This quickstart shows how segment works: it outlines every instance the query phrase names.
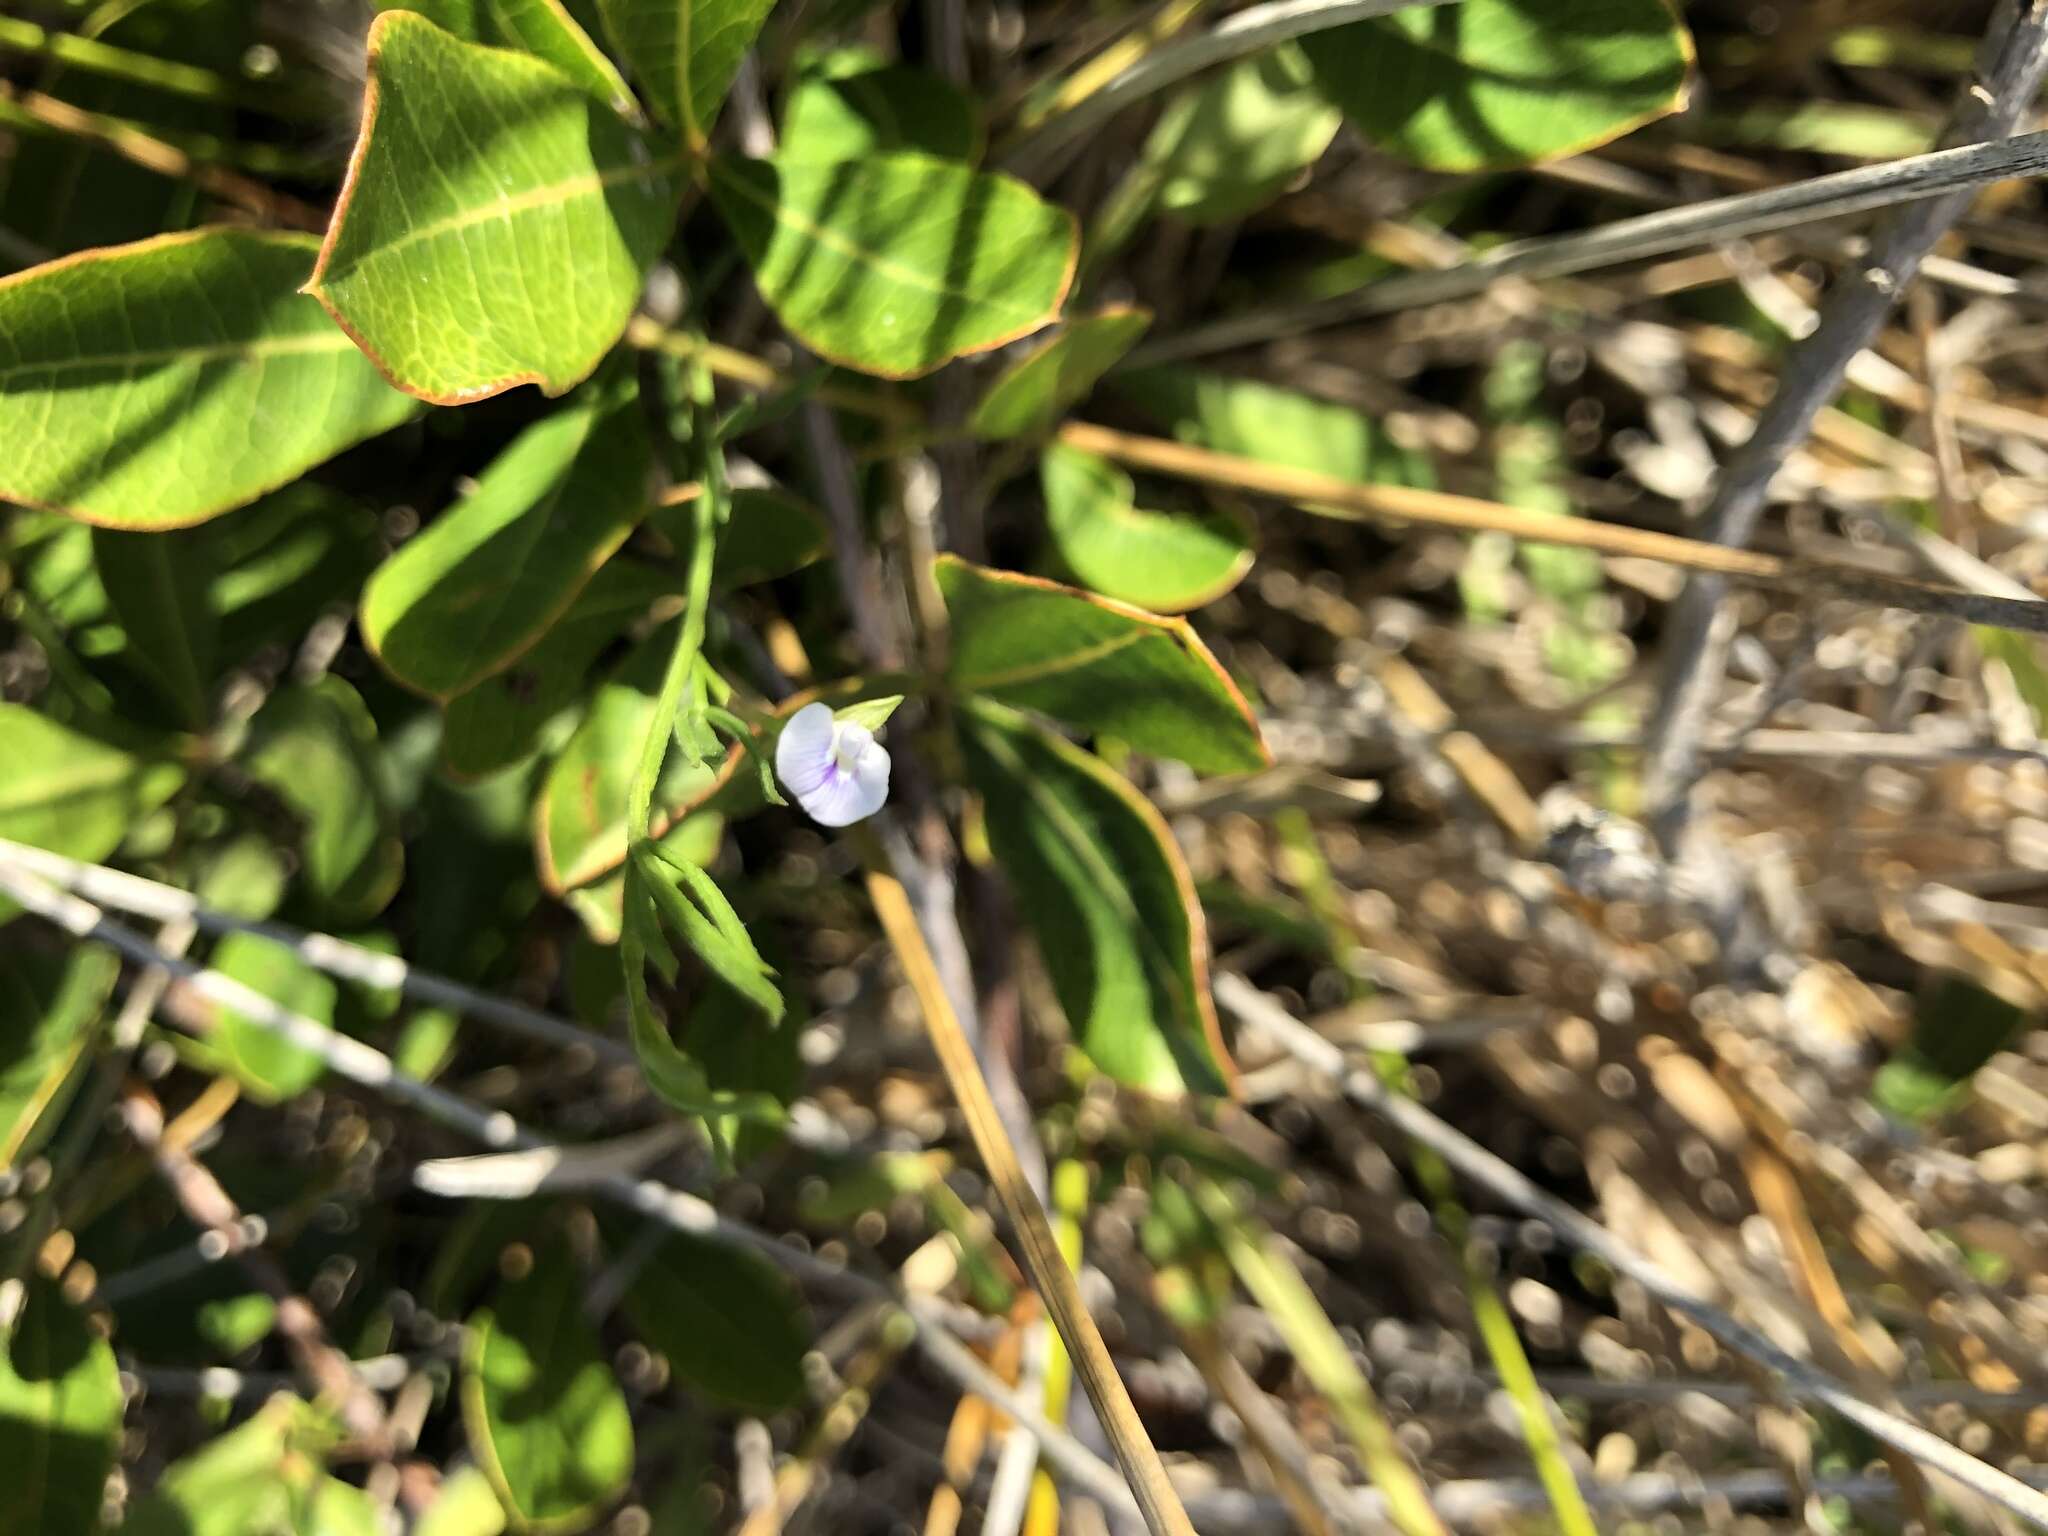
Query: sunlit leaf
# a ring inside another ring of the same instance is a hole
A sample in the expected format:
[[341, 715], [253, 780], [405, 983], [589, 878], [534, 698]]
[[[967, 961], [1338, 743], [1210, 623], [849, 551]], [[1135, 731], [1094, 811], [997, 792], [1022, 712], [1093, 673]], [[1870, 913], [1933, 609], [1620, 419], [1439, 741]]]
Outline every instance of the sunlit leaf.
[[587, 1528], [622, 1494], [633, 1471], [634, 1437], [630, 1411], [597, 1337], [583, 1316], [584, 1284], [568, 1246], [558, 1241], [537, 1251], [529, 1274], [499, 1285], [490, 1307], [469, 1318], [462, 1370], [462, 1411], [470, 1447], [519, 1526], [567, 1533]]
[[1151, 324], [1151, 311], [1133, 307], [1114, 307], [1067, 322], [1056, 336], [1006, 368], [991, 385], [975, 409], [971, 425], [978, 436], [997, 439], [1049, 430], [1069, 408], [1084, 399], [1099, 379], [1133, 347]]
[[627, 125], [551, 66], [524, 55], [464, 42], [408, 11], [380, 15], [370, 33], [369, 76], [361, 136], [309, 289], [400, 389], [439, 403], [461, 403], [529, 382], [558, 395], [588, 376], [623, 331], [647, 269], [669, 237], [679, 196], [676, 157], [658, 157]]
[[1141, 751], [1180, 759], [1202, 772], [1232, 772], [1263, 767], [1270, 757], [1244, 698], [1184, 620], [1164, 618], [1051, 582], [976, 566], [943, 556], [935, 571], [949, 611], [953, 646], [948, 681], [955, 690], [1042, 712], [1081, 730], [1115, 736]]
[[1207, 939], [1191, 879], [1160, 815], [1131, 785], [1097, 758], [1010, 710], [977, 700], [965, 710], [961, 733], [970, 778], [982, 797], [991, 846], [1018, 894], [1018, 909], [1033, 931], [1077, 1044], [1103, 1073], [1132, 1086], [1160, 1093], [1227, 1091], [1230, 1069], [1209, 992]]
[[407, 10], [422, 15], [456, 37], [470, 42], [521, 49], [547, 62], [612, 109], [632, 116], [638, 108], [618, 71], [560, 0], [376, 0], [377, 11]]
[[413, 1525], [413, 1536], [501, 1536], [507, 1525], [505, 1510], [489, 1481], [476, 1466], [464, 1466], [442, 1479], [432, 1502]]
[[1341, 122], [1341, 114], [1318, 93], [1307, 59], [1295, 45], [1283, 45], [1238, 61], [1174, 100], [1161, 115], [1141, 154], [1141, 173], [1151, 182], [1153, 206], [1193, 223], [1208, 223], [1239, 217], [1267, 202], [1323, 155]]
[[885, 64], [843, 71], [808, 71], [791, 86], [779, 141], [779, 153], [783, 159], [845, 160], [895, 150], [913, 150], [947, 159], [973, 160], [980, 151], [980, 132], [972, 101], [949, 81], [929, 71], [898, 64]]
[[605, 30], [658, 117], [680, 130], [688, 147], [702, 150], [741, 62], [773, 6], [774, 0], [597, 0]]
[[1055, 441], [1041, 456], [1041, 478], [1051, 541], [1065, 567], [1091, 590], [1156, 612], [1180, 612], [1206, 604], [1235, 586], [1250, 568], [1254, 557], [1244, 525], [1226, 513], [1178, 514], [1137, 508], [1131, 476], [1106, 461]]
[[[339, 993], [336, 983], [283, 945], [249, 933], [229, 933], [218, 942], [212, 954], [211, 967], [287, 1009], [332, 1029]], [[225, 1005], [218, 1012], [218, 1028], [211, 1040], [244, 1088], [265, 1102], [278, 1102], [295, 1096], [318, 1081], [326, 1067], [319, 1054], [285, 1040], [270, 1028]]]
[[914, 377], [951, 360], [1032, 333], [1055, 317], [1072, 279], [1079, 242], [1072, 217], [1012, 178], [910, 151], [836, 162], [720, 157], [710, 164], [710, 189], [751, 267], [762, 296], [799, 341], [829, 360], [884, 377]]
[[470, 690], [519, 659], [569, 610], [594, 574], [633, 531], [648, 507], [650, 458], [641, 410], [633, 391], [596, 391], [530, 427], [494, 460], [470, 495], [443, 513], [381, 566], [364, 589], [360, 619], [364, 641], [394, 678], [415, 691], [443, 701]]
[[208, 725], [218, 654], [218, 621], [210, 602], [216, 561], [209, 531], [185, 530], [145, 533], [99, 528], [93, 530], [94, 562], [113, 613], [126, 633], [126, 657], [158, 686], [183, 727], [196, 731]]
[[418, 408], [388, 385], [299, 288], [311, 270], [316, 246], [309, 236], [217, 228], [80, 254], [0, 280], [0, 442], [0, 499], [62, 510], [91, 523], [130, 529], [165, 529], [196, 523], [252, 500], [353, 444], [397, 425]]
[[91, 1536], [100, 1529], [106, 1482], [113, 1467], [125, 1402], [113, 1351], [82, 1310], [65, 1299], [55, 1284], [32, 1275], [21, 1311], [10, 1329], [0, 1330], [0, 1468], [7, 1468], [5, 1497], [0, 1499], [0, 1536]]
[[324, 1471], [325, 1455], [340, 1438], [326, 1419], [302, 1401], [280, 1397], [271, 1399], [251, 1419], [212, 1439], [162, 1473], [151, 1496], [132, 1507], [122, 1528], [123, 1536], [254, 1536], [254, 1532], [314, 1536], [380, 1536], [384, 1526], [378, 1504], [367, 1494]]
[[[623, 865], [588, 883], [564, 892], [563, 900], [580, 918], [589, 937], [598, 944], [609, 945], [619, 942], [622, 919], [622, 900], [625, 874]], [[670, 857], [707, 865], [715, 857], [723, 841], [725, 818], [713, 811], [698, 811], [682, 817], [660, 837], [661, 847]]]
[[1322, 89], [1368, 139], [1431, 170], [1457, 171], [1528, 164], [1590, 149], [1681, 108], [1693, 56], [1691, 37], [1667, 0], [1464, 0], [1456, 5], [1416, 8], [1315, 33], [1302, 40]]
[[799, 1298], [782, 1275], [760, 1256], [722, 1243], [671, 1233], [636, 1272], [624, 1298], [625, 1310], [644, 1341], [665, 1356], [679, 1382], [724, 1404], [757, 1413], [774, 1413], [796, 1401], [803, 1387], [802, 1359], [811, 1342]]
[[17, 1167], [46, 1140], [75, 1087], [75, 1070], [100, 1019], [120, 969], [117, 955], [98, 945], [79, 945], [62, 952], [26, 949], [0, 954], [0, 1173]]

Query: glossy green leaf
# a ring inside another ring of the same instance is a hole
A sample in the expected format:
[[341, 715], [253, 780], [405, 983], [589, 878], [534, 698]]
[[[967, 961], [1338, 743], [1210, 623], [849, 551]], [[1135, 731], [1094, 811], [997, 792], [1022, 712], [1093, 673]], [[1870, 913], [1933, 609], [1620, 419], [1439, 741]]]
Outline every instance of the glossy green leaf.
[[183, 530], [148, 533], [98, 528], [92, 534], [94, 562], [114, 615], [125, 631], [127, 657], [155, 683], [185, 729], [202, 730], [210, 722], [212, 689], [218, 662], [218, 623], [210, 601], [216, 563], [209, 531]]
[[[0, 702], [0, 838], [31, 844], [95, 863], [114, 851], [130, 828], [169, 798], [183, 782], [184, 774], [176, 765], [139, 756], [46, 717], [24, 705]], [[14, 912], [12, 904], [0, 899], [0, 921]]]
[[634, 1439], [630, 1411], [598, 1339], [583, 1315], [584, 1283], [567, 1245], [557, 1242], [539, 1249], [532, 1271], [497, 1288], [491, 1307], [470, 1317], [462, 1364], [462, 1414], [470, 1445], [519, 1529], [568, 1533], [586, 1529], [623, 1493], [633, 1471]]
[[1154, 207], [1200, 225], [1239, 217], [1268, 202], [1323, 155], [1340, 125], [1341, 115], [1318, 91], [1307, 58], [1291, 43], [1240, 60], [1175, 99], [1162, 114], [1141, 154], [1141, 173], [1151, 182]]
[[636, 1273], [624, 1296], [625, 1311], [645, 1342], [665, 1356], [679, 1382], [734, 1408], [762, 1414], [777, 1412], [797, 1400], [803, 1388], [802, 1359], [811, 1342], [799, 1297], [783, 1276], [759, 1255], [713, 1240], [670, 1234]]
[[948, 680], [954, 690], [1045, 713], [1080, 730], [1117, 737], [1140, 751], [1179, 759], [1202, 772], [1231, 772], [1262, 768], [1270, 759], [1254, 718], [1239, 691], [1184, 620], [1164, 618], [1051, 582], [975, 566], [950, 556], [940, 558], [935, 573], [950, 614], [953, 648]]
[[657, 116], [681, 131], [687, 146], [702, 150], [747, 49], [752, 46], [775, 0], [597, 0], [605, 29]]
[[299, 289], [312, 268], [315, 246], [310, 236], [218, 228], [79, 254], [0, 280], [0, 439], [9, 446], [0, 464], [0, 499], [62, 510], [94, 525], [145, 530], [191, 525], [253, 500], [341, 451], [406, 419], [418, 407], [390, 387]]
[[1418, 8], [1313, 34], [1302, 41], [1322, 89], [1368, 139], [1433, 171], [1463, 171], [1530, 164], [1594, 148], [1682, 106], [1693, 54], [1690, 35], [1667, 0], [1465, 0], [1459, 5]]
[[104, 1010], [120, 968], [117, 955], [98, 945], [77, 945], [60, 952], [24, 948], [0, 954], [0, 1173], [17, 1167], [45, 1142], [75, 1087], [76, 1070]]
[[106, 1481], [113, 1468], [125, 1403], [113, 1350], [81, 1310], [65, 1300], [55, 1284], [38, 1276], [28, 1279], [25, 1302], [11, 1329], [0, 1331], [0, 1468], [5, 1468], [5, 1494], [0, 1499], [0, 1536], [90, 1536], [99, 1531]]
[[377, 0], [377, 11], [405, 10], [417, 13], [458, 38], [474, 43], [521, 49], [549, 63], [609, 107], [628, 116], [637, 115], [637, 106], [621, 75], [560, 0]]
[[[626, 854], [626, 800], [631, 777], [675, 639], [674, 624], [663, 626], [639, 645], [595, 691], [582, 722], [544, 778], [536, 808], [536, 862], [543, 887], [554, 895], [599, 879], [624, 861]], [[682, 753], [671, 752], [656, 791], [653, 834], [660, 837], [684, 811], [695, 808], [719, 781], [718, 769], [688, 762]]]
[[1180, 612], [1204, 605], [1234, 587], [1251, 567], [1254, 555], [1244, 526], [1228, 513], [1182, 514], [1138, 509], [1131, 476], [1107, 461], [1055, 441], [1043, 451], [1040, 468], [1050, 537], [1062, 562], [1087, 588], [1156, 612]]
[[779, 141], [779, 154], [783, 159], [844, 160], [896, 150], [912, 150], [947, 159], [973, 160], [980, 151], [980, 132], [973, 104], [959, 88], [933, 72], [899, 64], [886, 64], [844, 71], [811, 71], [800, 76], [790, 90]]
[[663, 597], [676, 591], [677, 579], [647, 565], [617, 559], [606, 564], [580, 593], [568, 610], [535, 644], [510, 665], [447, 703], [442, 741], [443, 765], [461, 778], [479, 778], [518, 762], [537, 750], [545, 726], [576, 699], [597, 656]]
[[669, 238], [679, 197], [676, 157], [657, 157], [631, 129], [557, 70], [531, 57], [462, 41], [412, 13], [395, 10], [372, 25], [363, 129], [309, 289], [400, 389], [438, 403], [461, 403], [529, 382], [558, 395], [587, 376], [622, 333], [648, 268]]
[[1161, 816], [1131, 785], [1099, 759], [1008, 709], [977, 700], [963, 712], [961, 737], [970, 779], [983, 798], [991, 847], [1017, 892], [1019, 910], [1037, 936], [1041, 953], [1077, 1044], [1103, 1072], [1126, 1084], [1156, 1093], [1225, 1093], [1231, 1071], [1209, 993], [1207, 937], [1191, 879]]
[[592, 391], [575, 404], [529, 427], [487, 468], [474, 492], [434, 520], [380, 567], [364, 590], [359, 621], [366, 644], [396, 680], [417, 692], [446, 702], [516, 662], [569, 610], [590, 580], [636, 527], [649, 505], [650, 456], [640, 406], [633, 391]]
[[1426, 455], [1397, 445], [1378, 422], [1356, 409], [1251, 379], [1161, 367], [1118, 377], [1116, 389], [1167, 423], [1178, 438], [1217, 450], [1359, 482], [1431, 486], [1435, 483]]
[[[285, 1008], [332, 1029], [339, 995], [336, 983], [284, 946], [250, 933], [227, 933], [213, 948], [211, 967]], [[252, 1095], [265, 1102], [279, 1102], [295, 1096], [317, 1082], [326, 1068], [320, 1055], [285, 1040], [270, 1029], [230, 1007], [221, 1006], [212, 1043], [219, 1048], [224, 1064]]]
[[264, 1405], [252, 1418], [212, 1439], [162, 1473], [151, 1496], [130, 1508], [122, 1536], [375, 1536], [381, 1536], [383, 1521], [378, 1505], [366, 1493], [326, 1473], [324, 1459], [340, 1437], [325, 1417], [303, 1402], [279, 1396]]
[[754, 272], [761, 295], [795, 337], [822, 357], [869, 373], [898, 378], [920, 376], [955, 358], [1026, 336], [1055, 318], [1073, 277], [1079, 241], [1071, 216], [1012, 178], [910, 151], [836, 162], [720, 157], [710, 164], [710, 191]]
[[1067, 322], [1055, 337], [1003, 370], [975, 408], [971, 424], [977, 436], [998, 439], [1051, 430], [1064, 413], [1087, 396], [1098, 380], [1134, 346], [1151, 324], [1151, 311], [1133, 307], [1114, 307]]
[[345, 926], [363, 922], [387, 905], [403, 876], [403, 849], [378, 785], [376, 724], [349, 684], [330, 674], [312, 685], [277, 689], [254, 719], [242, 762], [249, 775], [267, 786], [298, 818], [302, 827], [301, 878], [332, 923]]

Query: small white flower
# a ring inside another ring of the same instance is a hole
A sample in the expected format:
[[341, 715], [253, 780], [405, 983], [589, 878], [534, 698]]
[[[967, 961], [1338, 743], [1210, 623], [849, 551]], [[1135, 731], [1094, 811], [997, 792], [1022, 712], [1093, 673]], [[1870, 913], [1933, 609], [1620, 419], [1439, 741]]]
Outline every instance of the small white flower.
[[837, 719], [829, 705], [815, 701], [796, 712], [784, 728], [776, 745], [775, 764], [778, 777], [812, 819], [829, 827], [844, 827], [874, 814], [887, 800], [891, 763], [888, 751], [877, 742], [871, 730], [857, 722]]

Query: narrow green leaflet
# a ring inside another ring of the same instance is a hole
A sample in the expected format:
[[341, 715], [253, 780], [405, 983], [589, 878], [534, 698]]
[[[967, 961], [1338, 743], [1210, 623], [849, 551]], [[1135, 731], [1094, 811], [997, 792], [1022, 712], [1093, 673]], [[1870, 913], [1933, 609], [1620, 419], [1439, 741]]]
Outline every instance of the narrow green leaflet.
[[1143, 149], [1140, 172], [1152, 185], [1154, 207], [1200, 225], [1239, 217], [1268, 202], [1324, 154], [1340, 125], [1341, 114], [1318, 93], [1308, 61], [1299, 48], [1289, 43], [1239, 61], [1179, 97], [1164, 112]]
[[1379, 423], [1356, 409], [1251, 379], [1160, 367], [1118, 377], [1115, 388], [1167, 423], [1177, 437], [1209, 448], [1359, 482], [1433, 486], [1434, 478], [1425, 454], [1397, 445]]
[[363, 922], [387, 905], [403, 876], [403, 851], [393, 818], [383, 802], [377, 781], [375, 723], [360, 698], [347, 683], [330, 674], [313, 685], [276, 690], [256, 717], [241, 762], [251, 777], [268, 786], [302, 823], [301, 878], [331, 922], [345, 926]]
[[1257, 724], [1241, 694], [1185, 621], [1157, 616], [1045, 580], [981, 568], [947, 555], [938, 561], [935, 573], [950, 614], [953, 648], [948, 681], [955, 691], [1042, 712], [1080, 730], [1117, 737], [1141, 751], [1182, 760], [1201, 772], [1233, 772], [1261, 768], [1271, 761]]
[[[87, 861], [101, 861], [119, 845], [126, 832], [171, 796], [184, 780], [183, 771], [175, 765], [138, 756], [48, 718], [21, 704], [0, 703], [0, 838], [28, 843]], [[0, 900], [0, 921], [14, 912], [12, 904]]]
[[[622, 928], [625, 867], [621, 865], [591, 882], [563, 892], [563, 899], [582, 921], [587, 935], [599, 945], [618, 944]], [[717, 855], [723, 841], [725, 818], [715, 811], [696, 811], [677, 820], [659, 839], [663, 852], [672, 858], [708, 865]]]
[[441, 749], [448, 772], [465, 779], [478, 778], [521, 761], [539, 748], [544, 727], [578, 698], [588, 672], [600, 653], [677, 586], [674, 578], [644, 564], [614, 560], [603, 567], [576, 598], [569, 610], [529, 649], [508, 666], [447, 703]]
[[799, 341], [830, 361], [887, 378], [919, 377], [957, 356], [982, 351], [1034, 332], [1056, 316], [1072, 280], [1079, 245], [1073, 218], [1013, 178], [918, 153], [901, 151], [836, 162], [720, 157], [710, 162], [710, 192], [752, 268], [762, 296]]
[[658, 117], [682, 132], [686, 146], [701, 152], [748, 47], [752, 46], [775, 0], [597, 0], [604, 28]]
[[372, 27], [363, 125], [339, 203], [308, 289], [400, 389], [437, 403], [458, 404], [529, 382], [558, 395], [588, 376], [623, 331], [647, 269], [667, 241], [678, 206], [677, 157], [657, 157], [634, 131], [552, 66], [525, 55], [464, 42], [409, 11], [381, 15]]
[[759, 1255], [713, 1240], [670, 1234], [636, 1273], [624, 1297], [625, 1312], [646, 1343], [663, 1354], [680, 1382], [732, 1407], [766, 1415], [796, 1402], [803, 1388], [802, 1359], [811, 1342], [800, 1300], [784, 1277]]
[[1151, 311], [1135, 307], [1113, 307], [1065, 323], [1059, 334], [1003, 370], [979, 402], [970, 421], [973, 431], [983, 438], [1000, 439], [1050, 430], [1067, 410], [1085, 398], [1099, 379], [1134, 346], [1151, 324]]
[[487, 45], [518, 48], [548, 62], [590, 94], [624, 116], [637, 116], [637, 106], [620, 73], [559, 0], [392, 0], [377, 0], [377, 11], [407, 10], [420, 14], [460, 39]]
[[967, 161], [978, 157], [982, 138], [973, 103], [958, 87], [933, 72], [897, 63], [847, 70], [817, 70], [800, 76], [789, 92], [778, 148], [783, 159], [843, 160], [895, 150], [913, 150], [943, 158]]
[[630, 1411], [596, 1335], [583, 1317], [584, 1284], [566, 1242], [540, 1247], [532, 1271], [497, 1288], [492, 1306], [471, 1316], [462, 1364], [461, 1395], [463, 1418], [471, 1448], [520, 1529], [567, 1533], [586, 1529], [623, 1493], [633, 1471], [634, 1439]]
[[[247, 933], [229, 933], [214, 946], [211, 967], [285, 1008], [332, 1028], [339, 995], [336, 983], [281, 944]], [[272, 1030], [225, 1005], [218, 1012], [219, 1027], [212, 1040], [225, 1065], [252, 1095], [271, 1104], [292, 1098], [317, 1082], [325, 1070], [321, 1056], [281, 1038]]]
[[311, 236], [217, 228], [80, 253], [0, 281], [0, 499], [61, 510], [92, 524], [142, 530], [188, 526], [255, 499], [356, 443], [396, 426], [418, 407], [389, 386], [299, 289], [312, 269], [316, 246]]
[[218, 662], [218, 621], [210, 603], [215, 564], [210, 530], [180, 530], [142, 533], [98, 527], [92, 531], [93, 560], [113, 614], [126, 634], [125, 656], [163, 691], [186, 730], [203, 730], [210, 722], [212, 689]]
[[963, 713], [961, 739], [971, 780], [983, 798], [991, 846], [1018, 896], [1078, 1045], [1098, 1068], [1120, 1082], [1155, 1093], [1224, 1093], [1232, 1073], [1209, 992], [1207, 938], [1191, 879], [1159, 813], [1122, 777], [1093, 756], [1011, 710], [976, 700]]
[[635, 528], [649, 505], [650, 454], [637, 397], [633, 391], [590, 391], [584, 399], [525, 430], [487, 469], [473, 493], [437, 518], [382, 565], [364, 589], [360, 618], [364, 641], [395, 679], [416, 692], [445, 702], [512, 664], [563, 616], [596, 572]]
[[28, 1279], [26, 1301], [11, 1329], [0, 1332], [0, 1468], [5, 1468], [5, 1494], [0, 1499], [0, 1536], [91, 1536], [100, 1530], [106, 1480], [112, 1471], [125, 1403], [113, 1351], [82, 1311], [65, 1300], [55, 1284], [37, 1276]]
[[99, 1021], [120, 969], [116, 954], [98, 945], [75, 945], [62, 952], [24, 949], [0, 955], [0, 1173], [16, 1168], [45, 1142], [75, 1085], [75, 1070]]
[[[676, 635], [672, 623], [645, 639], [595, 691], [581, 724], [545, 776], [535, 810], [537, 866], [544, 889], [556, 895], [599, 878], [622, 863], [627, 852], [626, 809], [628, 789]], [[704, 800], [719, 779], [719, 769], [688, 762], [682, 753], [671, 753], [655, 795], [654, 835], [659, 836], [684, 812]]]
[[121, 1530], [124, 1536], [251, 1536], [281, 1533], [302, 1536], [378, 1536], [385, 1529], [380, 1509], [368, 1494], [326, 1473], [324, 1459], [340, 1437], [324, 1416], [302, 1401], [278, 1396], [264, 1405], [252, 1418], [209, 1441], [162, 1473], [153, 1495], [132, 1506]]
[[666, 927], [679, 935], [715, 976], [767, 1016], [768, 1024], [779, 1024], [785, 1009], [783, 997], [736, 911], [709, 873], [690, 859], [668, 856], [659, 844], [637, 846], [631, 855], [639, 867], [640, 877]]
[[1693, 56], [1692, 38], [1667, 0], [1465, 0], [1457, 5], [1413, 9], [1316, 33], [1302, 41], [1322, 90], [1368, 139], [1429, 169], [1449, 172], [1524, 165], [1588, 150], [1682, 107]]
[[1050, 536], [1061, 561], [1085, 586], [1110, 597], [1157, 612], [1180, 612], [1204, 605], [1234, 587], [1251, 567], [1253, 553], [1245, 527], [1228, 513], [1178, 514], [1137, 508], [1131, 476], [1107, 461], [1055, 441], [1043, 451], [1040, 468]]

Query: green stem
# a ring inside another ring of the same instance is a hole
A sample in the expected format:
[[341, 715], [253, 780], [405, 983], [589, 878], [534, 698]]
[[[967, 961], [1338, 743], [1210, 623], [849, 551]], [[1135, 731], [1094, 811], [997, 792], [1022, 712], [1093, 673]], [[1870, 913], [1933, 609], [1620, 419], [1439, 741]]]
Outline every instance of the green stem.
[[686, 604], [682, 624], [642, 746], [641, 754], [630, 786], [627, 812], [628, 848], [646, 841], [651, 827], [653, 797], [671, 736], [702, 646], [709, 595], [718, 506], [722, 499], [722, 484], [714, 489], [708, 475], [704, 493], [693, 501], [693, 539], [686, 588]]

